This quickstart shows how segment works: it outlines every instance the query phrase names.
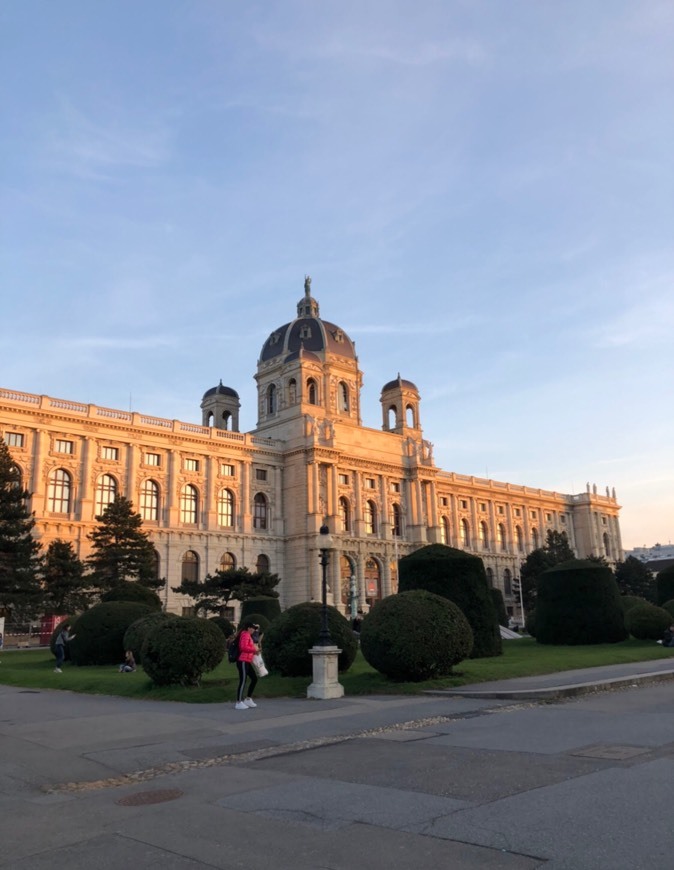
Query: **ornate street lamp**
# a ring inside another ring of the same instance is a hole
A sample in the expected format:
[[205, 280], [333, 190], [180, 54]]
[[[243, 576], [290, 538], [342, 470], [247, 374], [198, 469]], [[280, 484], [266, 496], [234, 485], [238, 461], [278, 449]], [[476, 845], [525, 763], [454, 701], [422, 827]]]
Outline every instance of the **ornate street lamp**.
[[333, 641], [329, 630], [328, 619], [327, 594], [327, 570], [330, 558], [330, 551], [332, 547], [332, 541], [329, 528], [325, 524], [320, 527], [321, 543], [319, 560], [322, 570], [322, 611], [321, 628], [317, 645], [320, 646], [333, 646]]

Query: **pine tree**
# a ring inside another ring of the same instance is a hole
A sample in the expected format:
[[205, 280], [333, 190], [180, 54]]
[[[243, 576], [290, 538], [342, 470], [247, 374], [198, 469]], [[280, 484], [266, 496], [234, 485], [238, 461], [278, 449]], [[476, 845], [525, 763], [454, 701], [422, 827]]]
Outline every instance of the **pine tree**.
[[77, 556], [71, 543], [57, 538], [50, 543], [44, 558], [42, 573], [45, 595], [45, 609], [52, 614], [73, 615], [86, 608], [91, 599], [90, 580], [84, 576], [84, 564]]
[[189, 596], [194, 599], [196, 611], [219, 613], [233, 599], [241, 601], [260, 596], [274, 598], [280, 595], [274, 588], [280, 583], [280, 576], [268, 572], [252, 573], [246, 567], [215, 571], [213, 574], [206, 575], [203, 582], [183, 579], [180, 586], [172, 587], [174, 592]]
[[549, 529], [546, 534], [546, 542], [544, 546], [531, 552], [522, 565], [520, 573], [521, 577], [523, 602], [526, 612], [530, 611], [535, 605], [537, 580], [541, 573], [551, 567], [574, 558], [574, 553], [569, 544], [566, 532], [559, 532]]
[[38, 615], [41, 609], [43, 594], [38, 575], [40, 564], [40, 545], [32, 535], [35, 521], [27, 506], [27, 501], [31, 494], [21, 486], [21, 475], [4, 441], [0, 439], [0, 606], [9, 610], [13, 623], [25, 623]]
[[621, 594], [642, 597], [649, 601], [654, 602], [656, 598], [655, 589], [655, 576], [649, 567], [633, 556], [629, 556], [626, 560], [617, 564], [615, 571], [615, 575]]
[[90, 578], [94, 587], [105, 591], [125, 581], [136, 581], [147, 587], [155, 588], [164, 584], [156, 579], [154, 548], [147, 535], [142, 529], [142, 519], [139, 513], [133, 511], [133, 505], [128, 499], [118, 496], [96, 519], [99, 524], [88, 536], [93, 546], [93, 550], [87, 562], [91, 570]]

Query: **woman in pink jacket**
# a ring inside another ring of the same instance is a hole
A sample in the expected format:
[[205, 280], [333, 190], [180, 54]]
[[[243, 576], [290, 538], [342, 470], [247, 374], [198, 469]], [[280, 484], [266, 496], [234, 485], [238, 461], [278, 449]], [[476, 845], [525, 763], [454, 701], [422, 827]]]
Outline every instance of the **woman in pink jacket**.
[[[251, 699], [257, 683], [257, 676], [252, 664], [253, 657], [259, 650], [252, 637], [252, 633], [257, 627], [251, 622], [245, 621], [237, 636], [239, 653], [237, 661], [237, 667], [239, 674], [239, 681], [235, 709], [242, 710], [257, 707], [256, 703]], [[246, 694], [246, 684], [248, 680], [248, 690]]]

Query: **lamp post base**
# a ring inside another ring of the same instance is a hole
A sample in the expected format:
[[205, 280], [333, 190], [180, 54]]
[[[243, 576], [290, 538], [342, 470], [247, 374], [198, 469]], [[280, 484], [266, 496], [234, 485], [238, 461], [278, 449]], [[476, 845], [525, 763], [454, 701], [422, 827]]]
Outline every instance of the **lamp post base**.
[[330, 699], [344, 697], [344, 687], [338, 682], [338, 657], [342, 650], [335, 646], [314, 646], [309, 651], [313, 658], [312, 666], [313, 670], [313, 681], [307, 689], [307, 698], [322, 699]]

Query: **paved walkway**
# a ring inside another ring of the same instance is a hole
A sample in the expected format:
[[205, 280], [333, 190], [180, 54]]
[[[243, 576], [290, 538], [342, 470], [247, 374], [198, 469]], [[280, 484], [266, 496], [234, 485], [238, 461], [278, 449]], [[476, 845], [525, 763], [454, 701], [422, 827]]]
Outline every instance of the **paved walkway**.
[[[670, 862], [674, 842], [670, 811], [674, 764], [674, 728], [671, 723], [674, 659], [486, 684], [443, 695], [352, 697], [332, 701], [262, 700], [255, 710], [235, 711], [231, 702], [212, 705], [163, 703], [0, 686], [0, 867], [16, 870], [165, 868], [273, 868], [277, 870], [344, 869], [363, 864], [371, 870], [424, 867], [577, 870], [644, 870]], [[568, 688], [581, 685], [588, 694], [568, 698]], [[537, 704], [534, 692], [557, 692]], [[597, 691], [601, 685], [622, 691]]]

